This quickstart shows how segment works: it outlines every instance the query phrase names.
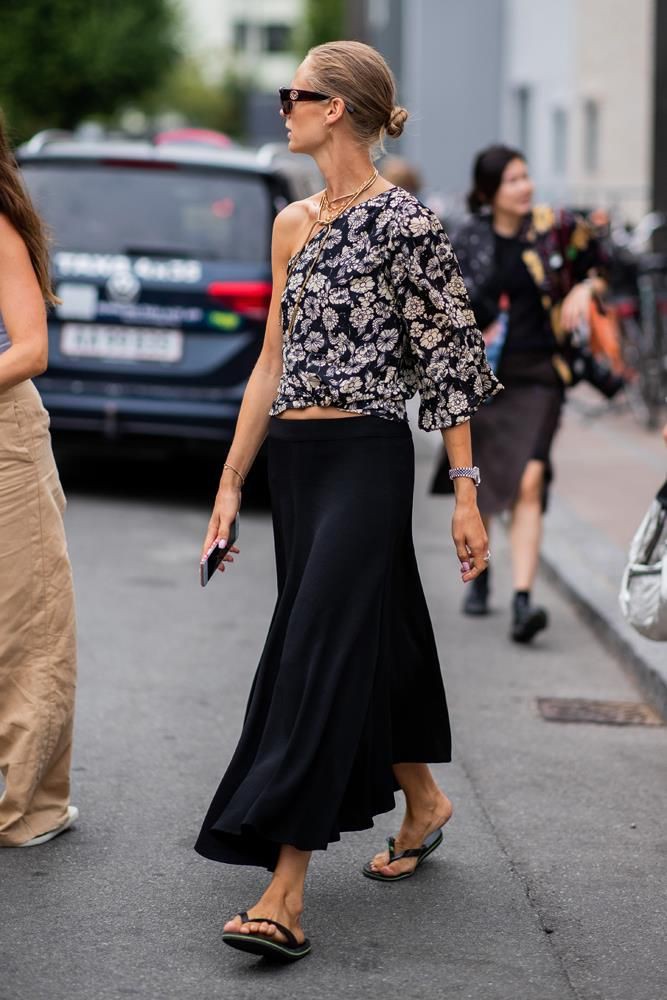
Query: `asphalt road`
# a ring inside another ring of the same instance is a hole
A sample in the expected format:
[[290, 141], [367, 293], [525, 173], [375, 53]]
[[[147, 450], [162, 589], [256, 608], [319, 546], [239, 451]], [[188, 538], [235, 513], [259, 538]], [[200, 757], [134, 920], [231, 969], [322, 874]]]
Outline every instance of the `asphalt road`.
[[535, 708], [538, 695], [639, 700], [633, 685], [560, 596], [542, 581], [538, 593], [550, 609], [554, 626], [534, 648], [513, 648], [506, 639], [509, 616], [506, 548], [500, 531], [492, 541], [496, 614], [475, 625], [458, 615], [462, 587], [448, 535], [448, 502], [424, 496], [432, 446], [421, 439], [414, 536], [437, 634], [453, 719], [455, 762], [435, 769], [456, 807], [442, 847], [413, 879], [389, 887], [362, 879], [358, 868], [399, 825], [399, 811], [379, 817], [374, 830], [353, 834], [314, 859], [309, 878], [304, 926], [314, 945], [312, 956], [292, 967], [275, 969], [221, 946], [220, 931], [227, 916], [255, 902], [267, 877], [259, 870], [217, 866], [191, 850], [205, 808], [235, 744], [250, 683], [271, 612], [275, 590], [270, 523], [266, 511], [246, 510], [242, 519], [242, 555], [233, 569], [201, 592], [197, 580], [197, 562], [214, 474], [210, 466], [166, 457], [157, 462], [68, 461], [61, 471], [71, 499], [67, 520], [76, 579], [80, 630], [80, 678], [73, 791], [82, 816], [77, 829], [38, 849], [0, 852], [0, 1000], [187, 1000], [191, 998], [329, 1000], [341, 998], [498, 1000], [662, 1000], [667, 994], [667, 964], [664, 945], [667, 842], [666, 729], [545, 723]]

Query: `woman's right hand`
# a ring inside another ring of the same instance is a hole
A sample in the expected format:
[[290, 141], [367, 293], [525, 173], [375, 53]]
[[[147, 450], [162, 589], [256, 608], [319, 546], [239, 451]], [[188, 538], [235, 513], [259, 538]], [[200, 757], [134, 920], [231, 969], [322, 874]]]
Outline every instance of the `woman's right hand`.
[[[241, 492], [239, 488], [225, 484], [221, 482], [215, 501], [203, 547], [201, 558], [206, 554], [214, 542], [218, 540], [220, 547], [224, 548], [227, 542], [231, 526], [240, 510], [241, 502]], [[224, 572], [225, 567], [224, 562], [234, 562], [232, 553], [236, 553], [240, 551], [236, 546], [232, 546], [229, 552], [224, 558], [219, 567], [219, 571]]]

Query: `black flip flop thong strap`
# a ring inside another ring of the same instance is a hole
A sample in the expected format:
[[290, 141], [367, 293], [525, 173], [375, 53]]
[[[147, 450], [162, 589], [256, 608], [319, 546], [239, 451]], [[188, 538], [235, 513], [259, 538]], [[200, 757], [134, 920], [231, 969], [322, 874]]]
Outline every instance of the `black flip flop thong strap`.
[[301, 947], [293, 932], [277, 921], [270, 918], [260, 917], [249, 918], [247, 911], [241, 911], [240, 915], [243, 925], [251, 922], [256, 923], [260, 923], [265, 922], [274, 926], [285, 936], [288, 946], [294, 949]]
[[423, 853], [425, 849], [423, 847], [418, 849], [408, 849], [398, 854], [393, 855], [389, 863], [400, 860], [406, 858], [419, 858]]
[[389, 864], [404, 858], [419, 858], [427, 848], [424, 843], [420, 848], [412, 849], [408, 849], [398, 854], [395, 853], [395, 838], [390, 836], [387, 840], [389, 859]]

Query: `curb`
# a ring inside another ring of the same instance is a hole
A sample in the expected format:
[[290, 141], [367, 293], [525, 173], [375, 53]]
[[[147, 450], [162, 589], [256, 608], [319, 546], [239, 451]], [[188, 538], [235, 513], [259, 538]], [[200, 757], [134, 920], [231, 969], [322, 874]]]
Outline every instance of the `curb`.
[[652, 642], [639, 635], [622, 618], [618, 601], [618, 593], [626, 555], [589, 524], [582, 521], [559, 496], [553, 496], [545, 523], [545, 533], [541, 556], [541, 566], [547, 577], [572, 602], [606, 647], [620, 662], [622, 667], [633, 677], [643, 694], [667, 721], [667, 643]]

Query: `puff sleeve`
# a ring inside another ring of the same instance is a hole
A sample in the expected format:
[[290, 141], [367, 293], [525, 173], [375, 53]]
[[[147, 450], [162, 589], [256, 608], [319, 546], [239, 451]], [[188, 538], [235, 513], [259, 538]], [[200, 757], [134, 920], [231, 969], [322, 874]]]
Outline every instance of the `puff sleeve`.
[[398, 219], [393, 238], [392, 279], [403, 320], [405, 336], [406, 364], [413, 374], [411, 381], [420, 394], [419, 425], [424, 430], [448, 428], [468, 420], [484, 401], [503, 388], [489, 367], [481, 334], [477, 328], [468, 295], [454, 251], [437, 217], [419, 202], [414, 202]]

